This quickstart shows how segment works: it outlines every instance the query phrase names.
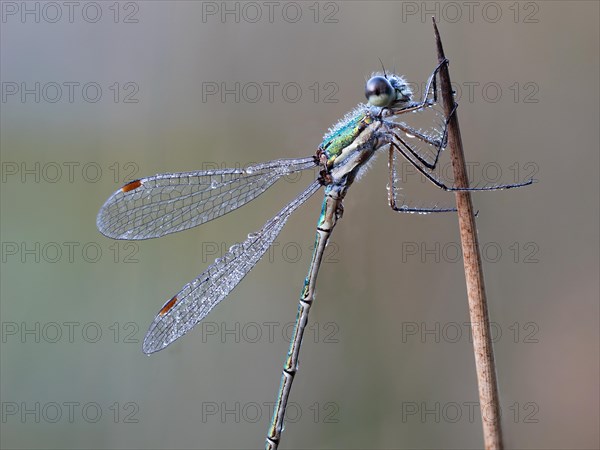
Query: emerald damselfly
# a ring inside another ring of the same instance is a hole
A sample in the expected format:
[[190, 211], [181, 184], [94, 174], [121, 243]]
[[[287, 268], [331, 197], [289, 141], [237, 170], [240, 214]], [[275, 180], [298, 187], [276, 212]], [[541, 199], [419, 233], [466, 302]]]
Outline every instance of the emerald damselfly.
[[398, 203], [395, 156], [400, 154], [431, 182], [445, 191], [484, 190], [506, 189], [530, 184], [532, 180], [523, 183], [467, 188], [444, 183], [434, 173], [446, 144], [447, 117], [426, 131], [412, 127], [400, 119], [408, 113], [421, 112], [435, 108], [437, 103], [437, 74], [444, 61], [433, 72], [426, 83], [421, 101], [414, 101], [411, 88], [402, 77], [384, 72], [375, 74], [367, 81], [365, 91], [368, 103], [360, 104], [326, 133], [315, 155], [307, 158], [276, 160], [243, 168], [162, 174], [131, 181], [113, 194], [101, 208], [97, 217], [97, 226], [101, 233], [113, 239], [143, 240], [162, 236], [194, 227], [223, 216], [253, 200], [284, 176], [315, 168], [319, 170], [319, 175], [304, 191], [264, 225], [260, 231], [250, 234], [244, 242], [237, 244], [164, 304], [150, 326], [143, 343], [143, 351], [148, 354], [161, 350], [188, 332], [231, 292], [261, 258], [273, 243], [292, 213], [322, 187], [325, 193], [318, 222], [314, 249], [307, 276], [302, 287], [296, 320], [266, 441], [266, 449], [276, 449], [280, 442], [286, 408], [293, 380], [298, 368], [299, 352], [310, 309], [315, 297], [316, 279], [329, 238], [343, 211], [342, 203], [348, 189], [379, 151], [387, 149], [389, 170], [388, 200], [392, 209], [399, 212], [416, 213], [449, 212], [455, 208], [414, 206]]

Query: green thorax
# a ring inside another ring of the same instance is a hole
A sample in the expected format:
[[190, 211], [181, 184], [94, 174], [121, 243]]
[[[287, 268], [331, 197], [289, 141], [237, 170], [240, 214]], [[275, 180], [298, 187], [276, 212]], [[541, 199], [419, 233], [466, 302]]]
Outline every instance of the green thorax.
[[325, 154], [329, 162], [335, 160], [342, 152], [344, 148], [351, 144], [358, 135], [369, 125], [373, 122], [373, 118], [367, 105], [359, 105], [357, 108], [348, 114], [325, 135], [323, 140], [319, 147]]

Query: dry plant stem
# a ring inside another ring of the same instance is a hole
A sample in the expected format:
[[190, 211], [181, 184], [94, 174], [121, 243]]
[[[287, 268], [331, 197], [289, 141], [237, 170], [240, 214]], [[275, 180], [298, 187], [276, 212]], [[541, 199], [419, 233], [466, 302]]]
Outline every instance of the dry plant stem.
[[[503, 449], [498, 391], [488, 312], [481, 260], [471, 195], [468, 191], [455, 192], [465, 272], [471, 328], [475, 358], [484, 436], [485, 449]], [[446, 116], [450, 117], [448, 127], [448, 145], [450, 149], [456, 187], [468, 187], [468, 181], [460, 131], [456, 111], [452, 112], [454, 101], [447, 64], [440, 69], [440, 87]], [[434, 18], [433, 23], [439, 62], [445, 61], [441, 40]]]

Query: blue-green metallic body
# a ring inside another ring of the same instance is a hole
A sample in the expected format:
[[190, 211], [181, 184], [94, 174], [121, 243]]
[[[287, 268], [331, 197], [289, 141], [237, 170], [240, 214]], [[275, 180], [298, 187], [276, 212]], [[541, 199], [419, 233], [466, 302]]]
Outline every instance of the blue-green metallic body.
[[350, 145], [365, 128], [373, 122], [373, 118], [367, 106], [361, 105], [353, 111], [335, 126], [325, 135], [323, 140], [319, 147], [325, 154], [329, 165], [342, 153], [343, 149]]

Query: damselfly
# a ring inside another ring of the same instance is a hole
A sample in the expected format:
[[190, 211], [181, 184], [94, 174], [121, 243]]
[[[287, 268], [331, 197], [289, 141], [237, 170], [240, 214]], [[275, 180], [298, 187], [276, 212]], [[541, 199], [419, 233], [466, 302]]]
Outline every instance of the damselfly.
[[440, 180], [434, 172], [446, 143], [447, 117], [426, 132], [399, 120], [405, 114], [433, 109], [437, 102], [437, 74], [441, 63], [427, 80], [421, 101], [413, 101], [411, 89], [401, 76], [379, 72], [367, 81], [365, 91], [368, 103], [358, 105], [326, 134], [315, 155], [307, 158], [277, 160], [240, 169], [234, 169], [162, 174], [129, 182], [111, 196], [99, 211], [96, 224], [100, 232], [111, 238], [137, 240], [154, 238], [191, 228], [217, 218], [240, 207], [256, 198], [283, 176], [318, 167], [319, 176], [296, 198], [265, 224], [259, 232], [250, 234], [243, 243], [235, 245], [194, 280], [187, 284], [161, 307], [144, 338], [143, 351], [148, 354], [161, 350], [189, 331], [229, 294], [261, 258], [274, 241], [293, 212], [323, 186], [325, 195], [317, 225], [315, 245], [307, 276], [301, 292], [296, 322], [283, 370], [282, 379], [266, 441], [266, 448], [277, 449], [283, 427], [284, 417], [292, 383], [298, 367], [299, 352], [310, 309], [313, 302], [317, 276], [327, 242], [343, 211], [342, 202], [348, 189], [379, 150], [388, 149], [390, 175], [388, 197], [391, 208], [398, 212], [423, 213], [455, 211], [453, 208], [412, 206], [397, 202], [395, 154], [399, 153], [433, 184], [446, 191], [506, 189], [526, 185], [532, 182], [468, 188], [448, 184]]

